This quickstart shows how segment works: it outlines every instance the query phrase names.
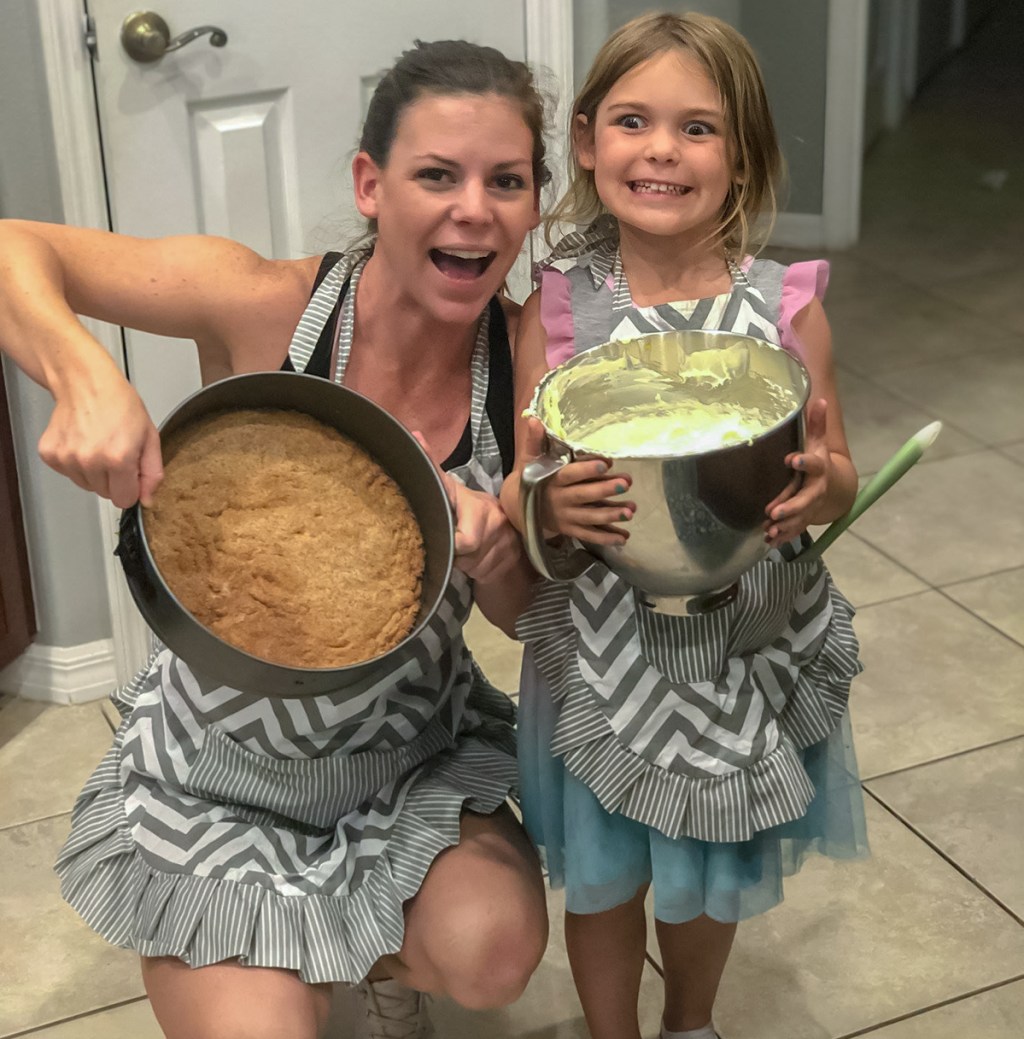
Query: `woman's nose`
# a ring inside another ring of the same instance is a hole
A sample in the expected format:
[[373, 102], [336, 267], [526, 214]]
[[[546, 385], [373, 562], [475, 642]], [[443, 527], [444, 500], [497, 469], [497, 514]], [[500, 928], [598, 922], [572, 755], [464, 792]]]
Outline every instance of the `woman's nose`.
[[455, 200], [452, 211], [453, 219], [459, 222], [484, 223], [489, 223], [493, 217], [493, 211], [491, 205], [491, 200], [485, 185], [468, 179], [461, 187]]

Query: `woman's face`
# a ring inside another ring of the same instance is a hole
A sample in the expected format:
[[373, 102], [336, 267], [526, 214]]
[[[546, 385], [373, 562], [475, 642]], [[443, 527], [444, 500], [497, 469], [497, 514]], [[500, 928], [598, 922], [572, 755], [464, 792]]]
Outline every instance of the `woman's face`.
[[382, 266], [382, 273], [398, 288], [401, 295], [445, 324], [469, 324], [476, 321], [490, 297], [499, 289], [521, 249], [526, 234], [539, 223], [538, 194], [532, 171], [533, 137], [515, 103], [497, 95], [425, 96], [408, 107], [401, 118], [386, 167], [381, 170], [365, 152], [358, 155], [353, 166], [357, 205], [362, 215], [377, 220], [379, 236], [374, 255]]

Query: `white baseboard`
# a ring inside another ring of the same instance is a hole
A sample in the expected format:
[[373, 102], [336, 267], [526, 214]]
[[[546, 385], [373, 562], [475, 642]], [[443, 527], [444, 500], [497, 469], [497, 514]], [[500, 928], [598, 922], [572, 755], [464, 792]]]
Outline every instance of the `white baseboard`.
[[19, 657], [0, 672], [0, 691], [26, 699], [65, 705], [82, 703], [107, 697], [117, 683], [117, 670], [113, 639], [106, 639], [67, 647], [61, 647], [33, 644]]

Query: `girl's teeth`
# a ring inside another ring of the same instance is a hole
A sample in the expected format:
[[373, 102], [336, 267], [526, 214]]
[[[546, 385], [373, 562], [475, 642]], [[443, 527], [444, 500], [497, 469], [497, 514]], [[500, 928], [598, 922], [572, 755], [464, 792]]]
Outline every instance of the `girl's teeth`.
[[680, 186], [658, 183], [634, 182], [634, 190], [644, 192], [683, 194], [685, 189]]

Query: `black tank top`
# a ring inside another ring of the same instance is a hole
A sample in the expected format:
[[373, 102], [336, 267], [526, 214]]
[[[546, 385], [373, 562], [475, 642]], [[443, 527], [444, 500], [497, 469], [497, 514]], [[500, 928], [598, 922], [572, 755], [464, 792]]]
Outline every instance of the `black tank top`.
[[[500, 451], [503, 474], [507, 476], [512, 470], [514, 459], [514, 397], [512, 359], [504, 311], [496, 296], [489, 301], [489, 360], [486, 411]], [[308, 375], [331, 378], [330, 366], [337, 324], [349, 286], [347, 279], [341, 289], [329, 319], [325, 324], [304, 371]], [[459, 442], [441, 467], [446, 470], [469, 462], [473, 450], [471, 420], [467, 422]], [[341, 253], [329, 252], [322, 259], [312, 291], [316, 290], [328, 272], [340, 258]], [[282, 371], [296, 371], [289, 356], [285, 358]]]

